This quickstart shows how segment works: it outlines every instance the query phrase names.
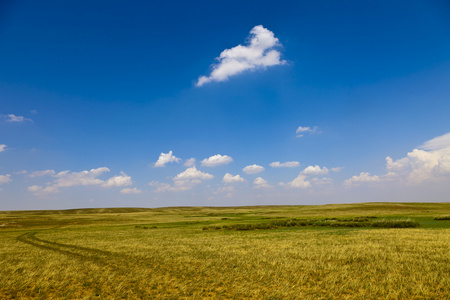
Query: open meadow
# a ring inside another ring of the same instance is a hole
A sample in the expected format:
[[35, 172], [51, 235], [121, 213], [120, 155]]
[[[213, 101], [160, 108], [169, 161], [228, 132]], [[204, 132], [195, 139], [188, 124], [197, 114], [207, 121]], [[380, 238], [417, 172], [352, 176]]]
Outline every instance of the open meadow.
[[313, 206], [204, 207], [79, 209], [55, 211], [18, 211], [0, 212], [0, 299], [242, 299], [246, 298], [263, 299], [450, 299], [450, 203], [365, 203]]

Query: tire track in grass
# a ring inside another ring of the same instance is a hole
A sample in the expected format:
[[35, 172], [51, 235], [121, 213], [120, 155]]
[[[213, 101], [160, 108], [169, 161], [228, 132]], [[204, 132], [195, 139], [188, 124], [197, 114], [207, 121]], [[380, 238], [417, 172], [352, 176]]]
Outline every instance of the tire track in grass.
[[89, 261], [101, 266], [108, 268], [113, 272], [121, 279], [119, 280], [127, 290], [134, 290], [135, 295], [145, 295], [145, 292], [140, 287], [135, 285], [132, 281], [130, 283], [126, 280], [130, 272], [138, 263], [135, 257], [124, 254], [115, 253], [108, 251], [98, 249], [59, 243], [46, 240], [36, 237], [36, 232], [28, 232], [16, 237], [17, 240], [26, 244], [43, 249], [63, 254], [84, 261]]

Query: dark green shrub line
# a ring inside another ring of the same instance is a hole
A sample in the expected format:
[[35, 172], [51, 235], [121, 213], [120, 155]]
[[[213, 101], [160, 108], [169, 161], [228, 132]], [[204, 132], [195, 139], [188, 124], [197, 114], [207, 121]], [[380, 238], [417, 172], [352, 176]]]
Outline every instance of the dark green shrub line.
[[365, 217], [357, 217], [359, 218], [347, 219], [328, 218], [326, 219], [295, 219], [275, 220], [267, 223], [251, 224], [237, 224], [209, 226], [203, 227], [203, 230], [234, 230], [238, 231], [259, 230], [275, 229], [279, 228], [296, 227], [303, 227], [307, 226], [312, 227], [322, 226], [327, 227], [344, 227], [348, 228], [359, 227], [388, 228], [415, 228], [420, 226], [418, 222], [407, 219], [389, 220], [383, 219], [377, 220], [373, 220], [373, 216], [369, 218]]
[[441, 217], [435, 217], [434, 220], [450, 220], [450, 216], [443, 216]]
[[152, 226], [147, 226], [149, 227], [145, 226], [137, 225], [134, 227], [137, 229], [155, 229], [158, 227], [154, 225]]

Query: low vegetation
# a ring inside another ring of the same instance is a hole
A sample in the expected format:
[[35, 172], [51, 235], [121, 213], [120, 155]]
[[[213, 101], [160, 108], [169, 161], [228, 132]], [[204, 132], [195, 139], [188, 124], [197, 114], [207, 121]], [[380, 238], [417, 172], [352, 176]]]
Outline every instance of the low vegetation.
[[[146, 209], [99, 209], [60, 211], [0, 212], [0, 299], [448, 299], [450, 282], [450, 222], [442, 222], [439, 218], [450, 215], [450, 203], [367, 203], [317, 206], [276, 206], [220, 208], [196, 207]], [[240, 226], [250, 227], [240, 231]]]

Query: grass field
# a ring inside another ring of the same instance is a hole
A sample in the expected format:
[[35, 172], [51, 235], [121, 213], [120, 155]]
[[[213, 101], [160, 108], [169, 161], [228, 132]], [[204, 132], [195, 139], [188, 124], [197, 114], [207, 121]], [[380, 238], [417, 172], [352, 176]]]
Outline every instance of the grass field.
[[[0, 299], [21, 299], [26, 298], [49, 299], [254, 299], [450, 299], [450, 203], [367, 203], [315, 206], [274, 206], [217, 208], [209, 207], [189, 207], [146, 209], [132, 208], [82, 209], [58, 211], [22, 211], [0, 212]], [[415, 225], [410, 228], [395, 228], [373, 227], [372, 223], [397, 224], [405, 221]], [[291, 220], [309, 221], [306, 226]]]

